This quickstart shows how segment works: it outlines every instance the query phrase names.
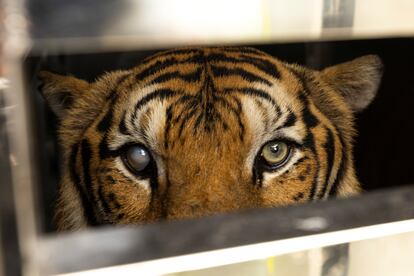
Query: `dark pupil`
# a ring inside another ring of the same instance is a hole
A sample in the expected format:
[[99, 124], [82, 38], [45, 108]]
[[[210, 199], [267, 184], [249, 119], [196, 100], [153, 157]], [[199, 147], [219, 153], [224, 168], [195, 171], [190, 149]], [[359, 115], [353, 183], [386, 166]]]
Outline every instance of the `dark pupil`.
[[270, 151], [273, 153], [277, 153], [279, 150], [279, 144], [274, 144], [270, 146]]

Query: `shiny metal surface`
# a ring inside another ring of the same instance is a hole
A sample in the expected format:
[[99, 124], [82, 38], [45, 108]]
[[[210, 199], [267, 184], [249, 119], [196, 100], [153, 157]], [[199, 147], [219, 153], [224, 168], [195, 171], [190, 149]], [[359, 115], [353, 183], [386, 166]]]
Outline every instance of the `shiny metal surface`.
[[[396, 235], [388, 236], [372, 239], [359, 241], [322, 248], [318, 248], [252, 261], [217, 267], [167, 274], [169, 276], [203, 276], [212, 275], [219, 276], [234, 275], [247, 276], [251, 275], [260, 276], [281, 276], [285, 275], [294, 276], [359, 276], [364, 275], [387, 276], [391, 275], [406, 276], [413, 276], [414, 264], [412, 261], [412, 253], [414, 249], [414, 232], [409, 232]], [[94, 271], [78, 273], [79, 276], [90, 276], [94, 275]]]
[[344, 200], [335, 200], [294, 207], [259, 210], [238, 214], [215, 216], [202, 219], [124, 228], [104, 228], [66, 235], [43, 238], [36, 255], [42, 274], [59, 274], [114, 266], [118, 266], [120, 274], [140, 271], [146, 275], [169, 273], [180, 271], [199, 269], [266, 258], [279, 255], [332, 245], [414, 231], [414, 207], [411, 203], [414, 199], [414, 186], [399, 189], [374, 192], [362, 196]]
[[209, 44], [268, 43], [336, 39], [354, 39], [376, 37], [410, 36], [414, 34], [414, 18], [410, 15], [414, 9], [414, 2], [406, 0], [296, 0], [292, 1], [274, 0], [234, 0], [222, 1], [218, 0], [206, 1], [176, 0], [167, 1], [157, 0], [125, 0], [113, 1], [107, 0], [69, 1], [40, 0], [36, 1], [28, 1], [28, 12], [31, 23], [30, 31], [35, 52], [41, 53], [46, 50], [50, 52], [80, 52], [161, 48], [180, 45]]
[[37, 220], [36, 206], [34, 202], [34, 195], [35, 175], [32, 170], [33, 166], [32, 159], [32, 133], [30, 117], [30, 112], [28, 100], [24, 87], [24, 80], [22, 62], [29, 48], [29, 41], [27, 33], [27, 24], [24, 6], [24, 2], [19, 0], [13, 1], [4, 1], [4, 39], [3, 50], [4, 58], [2, 59], [3, 75], [9, 82], [9, 87], [3, 91], [4, 102], [7, 109], [6, 118], [7, 132], [9, 148], [10, 172], [13, 186], [9, 188], [12, 190], [8, 195], [14, 203], [16, 219], [18, 240], [14, 244], [18, 249], [16, 260], [21, 260], [19, 274], [22, 273], [26, 275], [36, 275], [36, 269], [32, 259], [37, 239], [36, 218]]

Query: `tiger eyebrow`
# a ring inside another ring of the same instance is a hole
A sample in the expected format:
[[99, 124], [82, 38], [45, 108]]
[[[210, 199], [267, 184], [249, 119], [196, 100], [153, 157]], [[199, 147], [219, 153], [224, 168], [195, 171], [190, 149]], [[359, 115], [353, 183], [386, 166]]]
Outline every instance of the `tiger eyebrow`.
[[273, 131], [276, 131], [283, 128], [287, 128], [293, 126], [297, 121], [297, 117], [293, 112], [289, 110], [289, 114], [284, 122], [280, 125], [276, 127]]
[[142, 98], [136, 103], [135, 108], [135, 113], [137, 113], [144, 105], [153, 100], [157, 99], [161, 99], [161, 100], [169, 98], [173, 96], [177, 95], [177, 91], [176, 91], [169, 89], [158, 89], [154, 91], [149, 93]]
[[[273, 139], [283, 138], [291, 141], [295, 143], [300, 146], [303, 146], [306, 138], [299, 135], [293, 135], [293, 133], [297, 133], [293, 130], [287, 130], [290, 127], [294, 126], [297, 121], [297, 117], [298, 118], [296, 114], [290, 110], [286, 111], [289, 113], [286, 117], [286, 118], [281, 124], [271, 130], [272, 133], [278, 133], [279, 131], [279, 135]], [[286, 132], [284, 132], [284, 131], [286, 128]]]
[[130, 121], [131, 125], [133, 125], [132, 121], [136, 119], [139, 112], [146, 104], [154, 100], [159, 99], [163, 100], [174, 96], [178, 94], [178, 92], [170, 89], [158, 89], [149, 93], [143, 97], [136, 103], [131, 115], [127, 119], [126, 112], [126, 111], [123, 112], [118, 130], [122, 134], [127, 135], [131, 135], [131, 134], [127, 126], [127, 120]]
[[157, 99], [163, 100], [174, 96], [178, 94], [178, 92], [170, 89], [158, 89], [156, 90], [151, 92], [147, 94], [138, 101], [135, 106], [132, 116], [130, 116], [130, 119], [136, 118], [138, 113], [142, 108], [145, 105], [151, 101]]
[[202, 64], [202, 60], [200, 60], [200, 56], [199, 55], [195, 55], [183, 60], [177, 60], [177, 58], [173, 56], [170, 57], [162, 62], [158, 61], [144, 69], [142, 71], [135, 75], [135, 79], [138, 80], [143, 81], [147, 78], [151, 76], [155, 73], [159, 72], [162, 70], [173, 66], [186, 64], [193, 63], [200, 65]]
[[244, 88], [239, 88], [235, 89], [227, 88], [223, 89], [223, 92], [228, 93], [237, 93], [246, 95], [251, 96], [256, 96], [260, 98], [264, 99], [268, 101], [274, 106], [278, 106], [273, 98], [265, 91], [261, 89], [251, 88], [246, 88], [248, 87]]
[[210, 65], [212, 72], [215, 77], [230, 76], [240, 76], [245, 79], [252, 82], [260, 82], [265, 84], [269, 86], [273, 85], [270, 81], [252, 72], [250, 72], [242, 68], [229, 68], [225, 66], [212, 65], [211, 66]]

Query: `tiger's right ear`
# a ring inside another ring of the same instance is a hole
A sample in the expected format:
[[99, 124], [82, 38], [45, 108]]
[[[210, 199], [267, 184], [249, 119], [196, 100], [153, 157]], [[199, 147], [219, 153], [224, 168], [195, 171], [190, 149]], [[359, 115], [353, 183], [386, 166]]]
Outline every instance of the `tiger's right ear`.
[[67, 114], [67, 110], [71, 108], [75, 100], [81, 98], [83, 93], [90, 89], [90, 84], [83, 80], [70, 76], [65, 76], [56, 74], [46, 71], [39, 71], [38, 76], [40, 83], [39, 89], [54, 113], [61, 119]]

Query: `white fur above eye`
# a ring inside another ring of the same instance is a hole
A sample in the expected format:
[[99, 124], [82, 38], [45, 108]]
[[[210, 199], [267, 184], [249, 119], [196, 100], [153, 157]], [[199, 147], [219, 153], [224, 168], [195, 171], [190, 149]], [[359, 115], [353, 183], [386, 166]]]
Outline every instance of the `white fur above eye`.
[[161, 133], [164, 131], [165, 125], [166, 115], [165, 117], [166, 111], [166, 102], [158, 100], [151, 105], [152, 108], [150, 112], [146, 114], [142, 114], [142, 110], [138, 116], [140, 118], [139, 123], [141, 120], [142, 116], [147, 116], [148, 120], [148, 124], [144, 130], [144, 134], [146, 137], [149, 144], [147, 147], [154, 150], [158, 149], [161, 147], [159, 138]]
[[[152, 110], [147, 113], [141, 109], [136, 115], [136, 119], [132, 123], [131, 118], [135, 112], [136, 103], [144, 97], [141, 94], [139, 97], [135, 96], [131, 97], [130, 103], [125, 111], [125, 121], [126, 127], [131, 134], [131, 136], [120, 134], [117, 127], [112, 134], [113, 136], [110, 142], [110, 148], [114, 150], [127, 143], [139, 143], [146, 144], [142, 141], [148, 141], [149, 143], [147, 147], [154, 150], [158, 150], [160, 141], [158, 139], [160, 131], [163, 131], [165, 124], [165, 116], [166, 106], [165, 102], [157, 100], [151, 104]], [[136, 92], [137, 93], [146, 95], [156, 89], [156, 86], [149, 86], [144, 89], [144, 91]], [[142, 120], [146, 117], [148, 123], [142, 130], [139, 126], [142, 124]]]

